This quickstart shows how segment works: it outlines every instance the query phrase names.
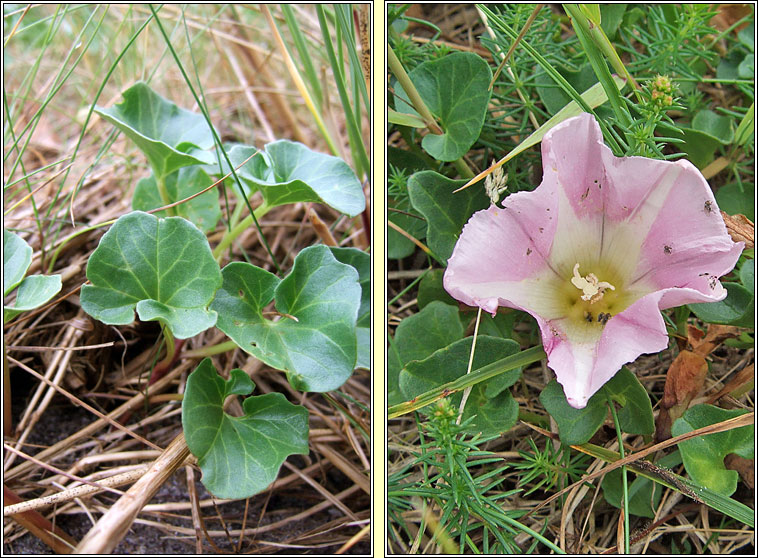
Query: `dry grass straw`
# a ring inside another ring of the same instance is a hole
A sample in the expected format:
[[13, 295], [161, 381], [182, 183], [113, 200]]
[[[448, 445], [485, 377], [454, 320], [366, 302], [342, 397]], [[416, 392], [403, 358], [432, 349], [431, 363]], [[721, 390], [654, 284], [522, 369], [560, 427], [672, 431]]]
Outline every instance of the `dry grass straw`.
[[[370, 373], [359, 370], [334, 396], [341, 410], [318, 394], [303, 394], [292, 389], [282, 375], [239, 350], [214, 356], [214, 365], [224, 374], [236, 366], [251, 374], [257, 393], [278, 391], [310, 410], [310, 456], [290, 458], [270, 489], [244, 502], [213, 499], [199, 482], [200, 472], [182, 446], [179, 398], [188, 373], [199, 363], [196, 359], [181, 360], [144, 395], [151, 364], [158, 356], [158, 330], [151, 323], [112, 328], [91, 320], [79, 307], [78, 289], [85, 280], [86, 262], [106, 227], [72, 237], [86, 225], [106, 222], [130, 211], [130, 198], [138, 179], [150, 173], [143, 155], [122, 135], [100, 159], [96, 154], [113, 126], [93, 118], [76, 157], [71, 160], [86, 110], [101, 79], [101, 51], [86, 54], [42, 116], [23, 158], [25, 173], [50, 165], [32, 176], [33, 192], [22, 201], [23, 182], [6, 190], [5, 227], [16, 230], [35, 250], [29, 273], [47, 273], [52, 252], [63, 244], [52, 271], [63, 274], [63, 290], [48, 306], [19, 316], [4, 329], [13, 393], [13, 421], [6, 445], [35, 457], [36, 463], [6, 451], [3, 483], [24, 503], [4, 524], [5, 552], [31, 552], [27, 528], [63, 554], [78, 542], [78, 551], [110, 552], [134, 523], [158, 531], [169, 546], [150, 548], [151, 552], [285, 552], [289, 550], [364, 551], [368, 543], [370, 446], [361, 431], [370, 433]], [[293, 86], [254, 6], [237, 7], [235, 12], [210, 5], [184, 11], [198, 66], [198, 72], [213, 121], [224, 139], [261, 145], [278, 138], [295, 139], [322, 153], [328, 150]], [[180, 106], [198, 110], [181, 76], [153, 26], [131, 48], [109, 80], [98, 104], [108, 106], [119, 100], [121, 91], [156, 70], [150, 85]], [[39, 60], [11, 38], [5, 76], [9, 102], [15, 106], [13, 128], [17, 134], [34, 114], [60, 68], [70, 37], [60, 32], [61, 48], [51, 49]], [[289, 269], [297, 252], [321, 240], [309, 218], [309, 203], [274, 208], [260, 224], [282, 269]], [[120, 51], [128, 35], [150, 15], [147, 6], [108, 6], [100, 47], [112, 55]], [[339, 244], [365, 248], [360, 219], [353, 221], [321, 206], [317, 214]], [[253, 227], [234, 243], [235, 255], [245, 252], [252, 263], [273, 271], [270, 259]], [[174, 47], [191, 70], [179, 5], [167, 5], [158, 13], [167, 29], [177, 25]], [[326, 121], [350, 163], [336, 92], [325, 70], [323, 80], [332, 102]], [[22, 511], [71, 530], [66, 545], [50, 542], [50, 528], [30, 527]], [[322, 41], [315, 13], [309, 5], [294, 8], [304, 32], [316, 44]], [[223, 341], [225, 337], [213, 328], [187, 342], [187, 351]], [[41, 64], [26, 98], [19, 97], [25, 72], [36, 60]], [[138, 480], [121, 498], [108, 491]], [[126, 534], [125, 551], [139, 547], [141, 540]], [[33, 7], [27, 14], [55, 14], [53, 7]], [[154, 478], [145, 473], [168, 459], [168, 465]], [[209, 237], [212, 245], [221, 237], [221, 225]], [[98, 519], [97, 529], [79, 540]], [[72, 16], [71, 25], [85, 21]], [[132, 500], [135, 489], [143, 496]]]

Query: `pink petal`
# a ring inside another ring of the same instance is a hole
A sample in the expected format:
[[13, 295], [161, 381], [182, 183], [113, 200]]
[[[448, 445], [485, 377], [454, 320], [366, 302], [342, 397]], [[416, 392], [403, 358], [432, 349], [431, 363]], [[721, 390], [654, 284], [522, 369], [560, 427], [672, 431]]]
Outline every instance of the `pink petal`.
[[452, 296], [471, 306], [479, 306], [493, 315], [499, 305], [525, 309], [540, 296], [529, 288], [533, 280], [550, 272], [545, 257], [549, 253], [556, 226], [556, 219], [545, 221], [543, 216], [553, 205], [554, 194], [549, 188], [538, 191], [517, 193], [508, 197], [507, 209], [502, 209], [494, 206], [474, 214], [465, 226], [450, 258], [444, 278], [444, 286]]

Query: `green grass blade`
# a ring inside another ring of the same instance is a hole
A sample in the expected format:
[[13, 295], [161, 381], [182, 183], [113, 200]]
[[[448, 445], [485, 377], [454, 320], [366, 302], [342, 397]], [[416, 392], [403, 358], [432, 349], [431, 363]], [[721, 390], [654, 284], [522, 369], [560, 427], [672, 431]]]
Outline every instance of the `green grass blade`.
[[369, 158], [366, 149], [347, 91], [346, 83], [342, 68], [338, 61], [329, 31], [327, 20], [323, 6], [317, 4], [316, 8], [319, 22], [324, 39], [325, 49], [331, 65], [346, 119], [348, 134], [351, 146], [357, 158], [353, 159], [358, 177], [367, 177], [370, 167]]
[[300, 59], [303, 65], [304, 72], [316, 105], [319, 109], [323, 109], [323, 95], [320, 82], [309, 53], [305, 35], [303, 34], [295, 17], [291, 6], [286, 4], [282, 4], [281, 9], [290, 32]]
[[424, 407], [438, 400], [487, 380], [507, 371], [522, 367], [545, 358], [546, 356], [543, 346], [539, 345], [485, 366], [455, 380], [420, 395], [410, 401], [391, 406], [388, 410], [388, 418], [395, 418]]

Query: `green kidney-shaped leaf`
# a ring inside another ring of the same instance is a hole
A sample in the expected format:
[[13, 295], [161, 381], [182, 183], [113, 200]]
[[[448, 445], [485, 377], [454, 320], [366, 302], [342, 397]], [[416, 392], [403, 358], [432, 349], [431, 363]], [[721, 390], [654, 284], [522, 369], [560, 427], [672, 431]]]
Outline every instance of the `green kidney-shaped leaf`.
[[450, 296], [444, 288], [443, 283], [444, 269], [433, 269], [424, 275], [419, 284], [417, 298], [417, 304], [421, 310], [430, 303], [436, 300], [450, 305], [457, 306], [457, 301]]
[[483, 189], [475, 186], [456, 193], [452, 192], [465, 184], [467, 180], [451, 180], [433, 171], [420, 171], [411, 176], [408, 181], [408, 190], [412, 204], [427, 220], [427, 242], [429, 247], [442, 263], [446, 264], [465, 224], [474, 212], [488, 207], [490, 202]]
[[608, 411], [605, 395], [601, 390], [591, 397], [584, 409], [576, 409], [568, 404], [563, 388], [556, 380], [551, 380], [542, 391], [539, 397], [542, 404], [546, 410], [556, 421], [558, 425], [560, 440], [566, 444], [575, 445], [586, 443], [594, 434], [602, 424]]
[[540, 395], [540, 400], [547, 411], [557, 422], [561, 441], [570, 445], [586, 443], [603, 423], [608, 411], [607, 396], [611, 397], [620, 407], [618, 414], [621, 431], [638, 434], [651, 434], [654, 430], [654, 420], [651, 403], [648, 395], [634, 374], [624, 366], [620, 371], [590, 398], [585, 408], [577, 410], [567, 402], [563, 388], [557, 381], [553, 380], [545, 387]]
[[[359, 180], [351, 168], [340, 158], [312, 151], [303, 144], [286, 140], [279, 140], [266, 145], [263, 151], [258, 151], [253, 147], [238, 145], [231, 148], [228, 152], [230, 161], [236, 167], [255, 153], [253, 157], [237, 171], [239, 177], [252, 187], [253, 191], [260, 190], [267, 206], [271, 207], [300, 202], [315, 202], [327, 204], [337, 210], [350, 216], [359, 215], [365, 208], [365, 196]], [[221, 175], [229, 172], [226, 162], [222, 160]]]
[[[219, 315], [217, 326], [244, 350], [276, 369], [285, 371], [291, 385], [298, 390], [322, 392], [337, 389], [348, 379], [355, 367], [357, 358], [356, 323], [361, 300], [361, 290], [356, 269], [337, 261], [328, 247], [319, 245], [304, 249], [297, 255], [292, 272], [282, 280], [270, 273], [253, 265], [241, 262], [230, 263], [222, 270], [223, 284], [211, 307]], [[263, 310], [273, 299], [281, 318], [278, 322], [264, 318]]]
[[24, 278], [32, 259], [32, 248], [19, 236], [4, 229], [4, 243], [3, 248], [4, 270], [3, 279], [5, 297], [18, 285], [15, 301], [9, 306], [4, 306], [3, 319], [5, 323], [21, 313], [38, 307], [45, 303], [61, 290], [61, 275], [54, 275], [48, 276], [36, 275]]
[[[734, 453], [746, 459], [752, 459], [754, 455], [754, 427], [749, 425], [725, 431], [689, 439], [678, 444], [686, 470], [695, 482], [725, 496], [731, 496], [737, 488], [738, 472], [731, 470], [727, 470], [724, 464], [724, 459], [729, 453]], [[690, 407], [672, 426], [672, 436], [677, 436], [745, 414], [746, 410], [727, 410], [708, 405], [703, 404]]]
[[464, 332], [457, 308], [439, 301], [433, 301], [419, 312], [402, 320], [396, 330], [388, 351], [387, 366], [388, 405], [392, 405], [403, 401], [403, 396], [399, 386], [399, 376], [402, 368], [410, 361], [425, 359], [438, 349], [445, 347], [462, 338]]
[[370, 305], [371, 297], [371, 270], [370, 255], [364, 251], [354, 248], [330, 247], [333, 255], [337, 260], [356, 269], [361, 287], [361, 301], [358, 313], [356, 332], [358, 355], [356, 368], [370, 369], [371, 364], [370, 355], [370, 347], [371, 339], [370, 335], [371, 319]]
[[603, 388], [621, 407], [618, 411], [619, 424], [623, 432], [633, 434], [652, 435], [655, 429], [653, 410], [649, 394], [639, 381], [635, 374], [625, 367], [624, 367], [607, 382]]
[[718, 189], [715, 195], [716, 201], [720, 209], [730, 215], [741, 214], [745, 215], [751, 222], [755, 220], [754, 200], [755, 196], [755, 189], [753, 184], [748, 184], [743, 182], [742, 184], [732, 183], [723, 186]]
[[[474, 385], [464, 408], [463, 421], [473, 417], [468, 426], [468, 431], [485, 435], [495, 435], [511, 428], [517, 419], [518, 405], [507, 389], [517, 381], [521, 374], [522, 369], [518, 368], [499, 375], [487, 381]], [[438, 350], [426, 359], [408, 362], [400, 372], [399, 383], [403, 396], [408, 400], [458, 378], [466, 374], [468, 365], [473, 336], [457, 341], [448, 346]], [[519, 344], [512, 340], [479, 335], [477, 339], [472, 367], [473, 371], [520, 351]], [[455, 408], [459, 407], [463, 393], [456, 393], [450, 397]]]
[[304, 407], [292, 404], [279, 392], [245, 398], [242, 405], [245, 414], [240, 417], [232, 417], [223, 411], [224, 400], [230, 395], [247, 395], [253, 391], [255, 385], [243, 370], [235, 369], [231, 371], [229, 380], [224, 380], [215, 370], [210, 359], [206, 357], [188, 378], [182, 404], [182, 422], [187, 446], [196, 458], [203, 473], [202, 482], [213, 495], [219, 498], [243, 499], [260, 492], [274, 481], [283, 462], [290, 454], [308, 454], [308, 412]]
[[721, 144], [721, 140], [707, 133], [692, 128], [680, 127], [684, 141], [680, 148], [687, 154], [687, 158], [700, 169], [704, 168], [714, 159], [716, 151]]
[[[408, 197], [404, 198], [398, 201], [388, 197], [387, 203], [389, 208], [388, 221], [399, 228], [412, 237], [421, 240], [425, 239], [427, 226], [425, 221], [412, 206]], [[393, 226], [388, 226], [386, 242], [388, 259], [402, 259], [412, 254], [417, 247], [412, 240], [399, 232]]]
[[370, 335], [371, 319], [370, 305], [371, 299], [371, 269], [370, 254], [355, 248], [329, 247], [332, 253], [337, 260], [356, 269], [361, 287], [361, 301], [357, 321], [356, 334], [358, 354], [356, 368], [370, 369], [371, 364], [370, 355], [370, 347], [371, 339]]
[[[443, 131], [443, 135], [427, 134], [422, 141], [422, 147], [434, 158], [441, 161], [453, 161], [463, 156], [471, 147], [480, 135], [490, 97], [489, 84], [492, 78], [492, 72], [487, 62], [474, 53], [455, 52], [439, 59], [422, 63], [408, 74], [422, 99], [434, 116], [438, 118]], [[396, 108], [400, 112], [415, 114], [408, 101], [407, 95], [399, 86], [396, 90], [399, 97]]]
[[181, 167], [198, 164], [212, 164], [214, 160], [209, 150], [214, 144], [212, 132], [203, 116], [183, 109], [154, 92], [146, 83], [139, 82], [122, 93], [123, 102], [110, 108], [97, 107], [95, 111], [106, 120], [116, 126], [133, 141], [145, 155], [157, 176], [166, 176]]
[[695, 303], [688, 306], [696, 316], [704, 321], [711, 323], [735, 325], [743, 327], [752, 327], [754, 311], [754, 295], [747, 289], [738, 283], [724, 282], [724, 286], [727, 291], [727, 296], [723, 301], [708, 303]]
[[135, 306], [141, 320], [162, 320], [179, 339], [191, 337], [215, 325], [216, 313], [207, 309], [222, 281], [218, 265], [212, 255], [207, 239], [197, 227], [181, 217], [160, 218], [137, 211], [121, 216], [103, 237], [88, 262], [86, 273], [91, 285], [84, 285], [81, 290], [81, 307], [93, 317], [107, 324], [124, 325], [133, 322]]
[[732, 119], [728, 117], [706, 109], [698, 112], [694, 117], [692, 121], [692, 128], [698, 131], [708, 135], [724, 145], [730, 144], [735, 136], [732, 127]]
[[4, 229], [4, 243], [3, 248], [4, 270], [3, 280], [4, 284], [4, 297], [21, 283], [27, 270], [31, 264], [33, 251], [31, 247], [19, 236]]
[[[200, 166], [182, 167], [165, 178], [165, 189], [168, 199], [164, 201], [159, 192], [158, 184], [154, 175], [142, 179], [138, 182], [132, 201], [133, 210], [148, 211], [187, 198], [203, 190], [214, 182]], [[173, 208], [178, 216], [183, 217], [197, 225], [201, 230], [206, 232], [214, 229], [221, 216], [218, 191], [212, 189]], [[165, 217], [170, 216], [167, 209], [153, 214], [159, 217]]]
[[8, 321], [22, 312], [36, 308], [47, 302], [61, 290], [61, 275], [42, 276], [44, 275], [33, 275], [25, 278], [19, 286], [17, 293], [15, 302], [10, 306], [4, 306], [4, 322]]
[[740, 269], [739, 276], [742, 284], [753, 296], [755, 292], [755, 261], [752, 259], [745, 260]]
[[336, 260], [344, 264], [352, 266], [357, 271], [359, 283], [361, 287], [361, 301], [358, 313], [358, 318], [357, 325], [360, 327], [370, 327], [371, 279], [371, 267], [370, 256], [368, 253], [356, 248], [334, 247], [329, 247]]

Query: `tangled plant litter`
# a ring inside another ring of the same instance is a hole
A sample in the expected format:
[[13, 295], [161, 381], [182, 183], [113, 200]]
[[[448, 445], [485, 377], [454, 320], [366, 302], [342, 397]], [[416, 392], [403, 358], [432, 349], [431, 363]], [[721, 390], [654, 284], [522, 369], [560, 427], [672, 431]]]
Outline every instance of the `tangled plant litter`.
[[617, 158], [604, 143], [599, 126], [591, 115], [585, 113], [555, 126], [542, 141], [544, 179], [535, 191], [510, 195], [501, 208], [494, 205], [473, 215], [465, 227], [448, 263], [443, 285], [451, 295], [465, 303], [495, 314], [499, 305], [527, 311], [538, 321], [548, 361], [572, 406], [580, 409], [624, 365], [644, 353], [658, 352], [668, 346], [668, 336], [660, 310], [691, 303], [712, 302], [724, 299], [727, 293], [718, 279], [733, 269], [745, 245], [730, 239], [708, 183], [689, 161], [666, 162], [640, 157]]

